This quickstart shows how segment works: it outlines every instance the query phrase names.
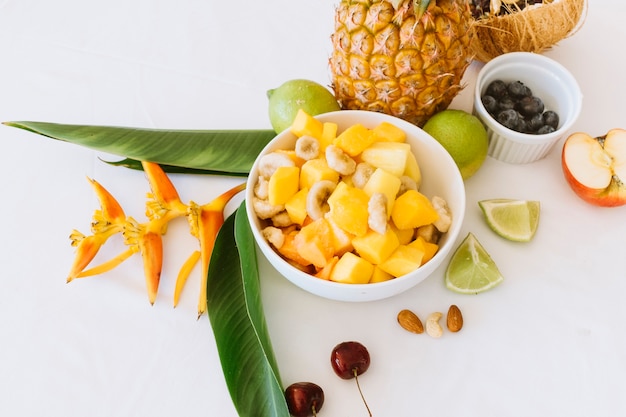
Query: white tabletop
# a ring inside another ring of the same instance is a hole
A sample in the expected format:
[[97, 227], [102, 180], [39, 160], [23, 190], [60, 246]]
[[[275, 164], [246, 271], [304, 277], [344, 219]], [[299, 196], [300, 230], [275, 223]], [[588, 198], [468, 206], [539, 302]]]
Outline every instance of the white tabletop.
[[[374, 416], [604, 416], [625, 414], [623, 377], [626, 371], [626, 340], [623, 298], [626, 293], [626, 208], [596, 208], [578, 199], [568, 187], [560, 170], [560, 142], [544, 160], [527, 165], [510, 165], [488, 158], [481, 170], [467, 181], [467, 217], [461, 235], [473, 232], [499, 266], [506, 280], [498, 287], [481, 295], [460, 295], [443, 288], [443, 267], [410, 291], [384, 301], [354, 304], [325, 300], [295, 288], [261, 259], [263, 303], [283, 383], [312, 380], [324, 388], [327, 398], [321, 416], [366, 416], [354, 382], [336, 378], [328, 362], [332, 346], [344, 340], [360, 340], [370, 350], [372, 365], [360, 381]], [[236, 415], [224, 381], [208, 317], [196, 321], [197, 269], [176, 310], [170, 305], [177, 270], [196, 244], [183, 223], [173, 224], [165, 238], [165, 265], [156, 305], [148, 304], [140, 258], [135, 256], [107, 275], [65, 283], [74, 252], [67, 237], [73, 228], [86, 232], [98, 203], [85, 177], [95, 178], [114, 194], [128, 213], [141, 218], [147, 185], [142, 173], [105, 165], [99, 160], [110, 156], [0, 125], [2, 149], [0, 223], [0, 416], [95, 417], [204, 415], [226, 417]], [[29, 120], [69, 123], [188, 129], [270, 128], [265, 92], [291, 78], [307, 78], [329, 85], [328, 60], [335, 2], [330, 0], [310, 2], [273, 0], [263, 2], [110, 0], [102, 5], [78, 0], [0, 0], [0, 121]], [[586, 22], [576, 34], [546, 53], [573, 72], [584, 94], [583, 112], [573, 129], [601, 135], [613, 127], [626, 127], [623, 45], [626, 41], [625, 2], [591, 0]], [[541, 221], [535, 240], [526, 244], [508, 242], [496, 236], [483, 221], [476, 201], [499, 197], [541, 200]], [[441, 339], [407, 333], [396, 324], [396, 312], [408, 307], [422, 316], [445, 309], [456, 303], [464, 313], [465, 325], [459, 334], [446, 333]], [[184, 201], [207, 202], [237, 181], [226, 178], [171, 176]], [[480, 64], [474, 63], [465, 75], [467, 87], [451, 106], [471, 111], [471, 92]], [[104, 256], [117, 254], [124, 246], [114, 242], [104, 248]]]

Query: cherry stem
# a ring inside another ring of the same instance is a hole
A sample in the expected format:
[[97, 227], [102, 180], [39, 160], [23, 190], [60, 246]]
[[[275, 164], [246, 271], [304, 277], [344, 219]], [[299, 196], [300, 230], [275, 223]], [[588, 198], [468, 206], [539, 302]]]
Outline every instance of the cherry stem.
[[364, 404], [370, 417], [372, 417], [372, 414], [370, 409], [365, 398], [361, 389], [360, 384], [358, 378], [358, 372], [357, 368], [354, 368], [353, 371], [358, 390]]

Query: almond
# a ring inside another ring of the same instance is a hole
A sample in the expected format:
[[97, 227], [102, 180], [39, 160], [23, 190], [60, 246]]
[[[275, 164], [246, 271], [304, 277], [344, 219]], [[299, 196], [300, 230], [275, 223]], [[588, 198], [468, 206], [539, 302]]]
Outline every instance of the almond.
[[424, 328], [422, 323], [418, 316], [410, 310], [404, 309], [399, 312], [397, 316], [397, 320], [401, 327], [408, 331], [413, 333], [420, 334], [424, 332]]
[[448, 329], [452, 332], [456, 332], [460, 331], [463, 325], [463, 318], [460, 309], [455, 305], [451, 305], [448, 311], [446, 320]]

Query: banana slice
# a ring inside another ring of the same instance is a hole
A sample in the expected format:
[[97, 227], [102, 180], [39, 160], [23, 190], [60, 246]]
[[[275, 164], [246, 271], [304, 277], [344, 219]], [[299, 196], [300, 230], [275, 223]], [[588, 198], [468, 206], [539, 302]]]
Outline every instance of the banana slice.
[[307, 195], [306, 204], [306, 209], [307, 213], [312, 220], [317, 220], [323, 217], [325, 213], [329, 212], [330, 210], [327, 200], [334, 190], [337, 184], [329, 180], [322, 180], [315, 183], [310, 189]]
[[277, 168], [285, 166], [290, 167], [295, 166], [295, 162], [286, 154], [278, 152], [272, 152], [260, 157], [258, 169], [259, 175], [269, 180], [269, 179], [276, 170]]
[[329, 145], [326, 149], [325, 154], [328, 166], [342, 175], [350, 175], [354, 173], [356, 168], [356, 162], [347, 154], [340, 148], [334, 145]]
[[317, 158], [319, 155], [320, 147], [320, 143], [317, 139], [313, 137], [308, 135], [304, 135], [297, 139], [295, 146], [295, 152], [298, 157], [305, 160], [309, 160]]

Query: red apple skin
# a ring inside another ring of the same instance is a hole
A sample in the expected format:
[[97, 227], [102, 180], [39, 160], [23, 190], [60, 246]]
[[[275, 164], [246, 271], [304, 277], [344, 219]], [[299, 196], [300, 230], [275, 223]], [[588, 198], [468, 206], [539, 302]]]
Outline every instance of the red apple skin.
[[571, 173], [567, 165], [565, 158], [565, 151], [568, 141], [574, 134], [567, 138], [563, 146], [561, 157], [561, 164], [565, 179], [576, 195], [586, 202], [595, 206], [604, 207], [614, 207], [626, 205], [626, 184], [619, 184], [613, 179], [607, 188], [603, 189], [598, 189], [590, 188], [577, 181]]

